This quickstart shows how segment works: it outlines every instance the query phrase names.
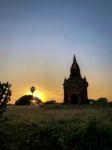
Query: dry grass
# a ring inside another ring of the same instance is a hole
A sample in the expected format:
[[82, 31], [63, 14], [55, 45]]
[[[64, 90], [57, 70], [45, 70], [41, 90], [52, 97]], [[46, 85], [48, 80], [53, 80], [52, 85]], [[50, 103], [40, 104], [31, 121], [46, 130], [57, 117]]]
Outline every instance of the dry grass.
[[66, 122], [73, 121], [77, 120], [82, 122], [82, 123], [87, 121], [91, 118], [95, 118], [100, 121], [100, 120], [106, 122], [112, 121], [112, 107], [104, 106], [71, 106], [53, 105], [49, 105], [41, 108], [37, 106], [9, 106], [6, 111], [5, 116], [11, 120], [12, 123], [12, 121], [16, 123], [19, 122], [17, 123], [23, 122], [27, 124], [34, 123], [46, 123], [54, 121], [56, 122], [62, 120]]
[[34, 106], [10, 106], [8, 107], [4, 117], [6, 117], [9, 119], [7, 121], [0, 123], [0, 145], [2, 150], [19, 150], [21, 146], [21, 150], [38, 150], [36, 149], [43, 150], [85, 150], [83, 149], [90, 150], [112, 150], [112, 107], [106, 106], [75, 106], [53, 105], [47, 105], [41, 108]]

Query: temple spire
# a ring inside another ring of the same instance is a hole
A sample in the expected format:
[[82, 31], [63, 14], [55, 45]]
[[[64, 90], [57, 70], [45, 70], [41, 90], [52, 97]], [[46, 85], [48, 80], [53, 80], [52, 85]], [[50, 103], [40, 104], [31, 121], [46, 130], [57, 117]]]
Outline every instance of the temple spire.
[[76, 61], [76, 57], [74, 53], [73, 63], [74, 63], [78, 62]]
[[70, 77], [81, 77], [80, 70], [78, 63], [77, 63], [75, 55], [74, 56], [73, 61], [70, 71]]

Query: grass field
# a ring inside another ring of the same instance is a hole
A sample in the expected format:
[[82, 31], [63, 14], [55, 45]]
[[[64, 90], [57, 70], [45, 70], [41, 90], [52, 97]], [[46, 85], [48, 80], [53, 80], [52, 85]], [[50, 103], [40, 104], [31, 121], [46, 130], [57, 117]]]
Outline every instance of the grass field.
[[0, 149], [3, 150], [40, 150], [96, 150], [112, 150], [112, 107], [108, 106], [72, 106], [52, 105], [47, 105], [41, 108], [34, 106], [9, 106], [4, 116], [8, 118], [5, 122], [0, 122]]

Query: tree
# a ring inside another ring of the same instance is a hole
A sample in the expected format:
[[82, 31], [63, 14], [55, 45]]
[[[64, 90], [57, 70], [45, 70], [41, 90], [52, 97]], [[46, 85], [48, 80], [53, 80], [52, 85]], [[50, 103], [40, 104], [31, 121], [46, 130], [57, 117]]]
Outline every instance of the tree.
[[98, 104], [104, 105], [108, 103], [108, 99], [104, 97], [99, 98], [96, 102]]
[[12, 85], [7, 82], [8, 83], [1, 83], [0, 81], [0, 118], [3, 118], [3, 114], [6, 110], [7, 103], [10, 101], [11, 92], [10, 88], [11, 86]]
[[30, 90], [32, 94], [32, 97], [35, 90], [36, 90], [34, 86], [33, 85], [30, 89]]
[[48, 101], [47, 101], [43, 104], [56, 104], [56, 101], [54, 100], [50, 100]]
[[43, 103], [38, 97], [34, 97], [31, 95], [25, 95], [21, 97], [15, 102], [15, 105], [30, 105], [34, 104], [41, 105], [42, 107]]
[[15, 102], [15, 105], [30, 105], [31, 103], [32, 98], [33, 99], [32, 95], [25, 95], [21, 97]]

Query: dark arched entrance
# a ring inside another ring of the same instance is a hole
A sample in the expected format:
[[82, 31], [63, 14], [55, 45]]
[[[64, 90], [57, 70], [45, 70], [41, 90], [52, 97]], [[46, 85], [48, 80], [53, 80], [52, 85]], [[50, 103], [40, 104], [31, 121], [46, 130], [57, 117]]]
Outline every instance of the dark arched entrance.
[[71, 96], [71, 104], [78, 104], [78, 96], [74, 94], [74, 95]]

